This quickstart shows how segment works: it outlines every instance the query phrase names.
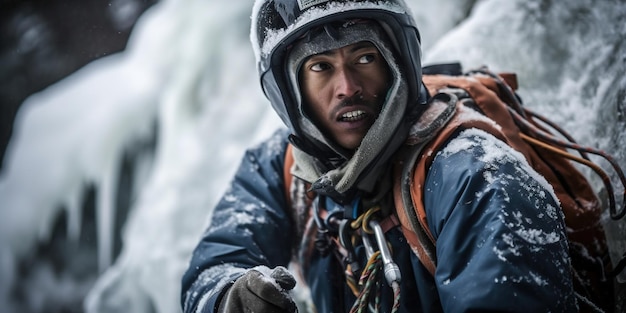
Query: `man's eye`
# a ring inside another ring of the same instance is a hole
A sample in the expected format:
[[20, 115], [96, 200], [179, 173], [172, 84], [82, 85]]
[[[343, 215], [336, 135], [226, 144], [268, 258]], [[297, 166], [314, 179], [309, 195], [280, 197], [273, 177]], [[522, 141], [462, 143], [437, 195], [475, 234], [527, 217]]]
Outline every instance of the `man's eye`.
[[362, 64], [366, 64], [371, 63], [375, 60], [375, 56], [372, 54], [368, 54], [361, 56], [358, 61], [358, 63]]
[[312, 71], [319, 72], [325, 70], [329, 68], [329, 65], [325, 63], [316, 63], [312, 65], [311, 64], [310, 68]]

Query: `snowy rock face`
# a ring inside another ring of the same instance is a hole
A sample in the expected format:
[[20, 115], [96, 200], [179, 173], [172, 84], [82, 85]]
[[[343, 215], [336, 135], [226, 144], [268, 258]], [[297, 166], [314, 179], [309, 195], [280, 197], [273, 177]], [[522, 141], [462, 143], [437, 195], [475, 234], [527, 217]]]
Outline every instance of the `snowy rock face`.
[[[96, 61], [70, 77], [27, 100], [21, 108], [0, 179], [0, 306], [3, 312], [59, 312], [70, 303], [77, 312], [179, 312], [180, 279], [197, 240], [206, 227], [214, 204], [224, 191], [244, 149], [266, 137], [281, 125], [261, 92], [249, 38], [251, 1], [231, 1], [226, 8], [221, 0], [161, 1], [142, 16], [125, 52]], [[461, 60], [466, 70], [487, 64], [492, 70], [517, 72], [524, 104], [556, 121], [584, 145], [594, 146], [613, 154], [618, 164], [626, 169], [626, 39], [626, 2], [618, 0], [595, 1], [587, 0], [555, 1], [525, 0], [441, 1], [409, 0], [423, 39], [424, 64]], [[94, 189], [96, 238], [89, 241], [97, 256], [86, 259], [73, 258], [73, 267], [97, 263], [101, 268], [84, 275], [98, 276], [96, 281], [63, 275], [49, 266], [39, 266], [26, 282], [19, 264], [38, 264], [30, 258], [35, 247], [48, 240], [60, 214], [67, 215], [65, 237], [76, 242], [87, 227], [83, 206], [88, 188]], [[610, 222], [607, 215], [608, 235], [616, 256], [626, 250], [626, 224]], [[130, 210], [121, 232], [114, 227], [120, 195], [128, 194]], [[122, 237], [121, 254], [113, 253], [113, 237]], [[120, 177], [133, 172], [133, 183], [124, 185]], [[601, 190], [601, 181], [589, 171], [590, 180]], [[131, 160], [132, 168], [121, 171], [127, 158]], [[16, 299], [14, 290], [27, 290]], [[90, 287], [88, 296], [76, 292]], [[606, 162], [598, 161], [608, 171]]]

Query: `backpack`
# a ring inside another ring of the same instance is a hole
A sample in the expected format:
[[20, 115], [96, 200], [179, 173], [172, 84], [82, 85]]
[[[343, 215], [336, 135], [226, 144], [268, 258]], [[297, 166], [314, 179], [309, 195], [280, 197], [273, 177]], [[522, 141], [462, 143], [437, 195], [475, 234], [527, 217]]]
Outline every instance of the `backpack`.
[[[617, 211], [612, 184], [606, 173], [588, 159], [587, 152], [604, 157], [614, 168], [622, 184], [626, 185], [624, 174], [611, 157], [599, 151], [577, 145], [569, 135], [549, 120], [522, 106], [521, 101], [516, 93], [517, 83], [515, 74], [505, 73], [497, 75], [484, 68], [461, 75], [424, 75], [423, 80], [431, 95], [453, 94], [457, 99], [456, 114], [452, 117], [429, 138], [422, 139], [417, 143], [409, 143], [401, 153], [402, 160], [396, 163], [394, 186], [394, 202], [403, 233], [424, 266], [433, 274], [436, 266], [435, 241], [429, 229], [423, 202], [422, 187], [431, 164], [437, 153], [452, 135], [463, 128], [477, 128], [487, 131], [523, 154], [531, 166], [551, 184], [560, 202], [567, 228], [574, 285], [581, 312], [591, 312], [612, 311], [615, 305], [612, 278], [621, 272], [626, 264], [626, 256], [612, 269], [607, 242], [602, 224], [602, 205], [586, 178], [569, 160], [591, 167], [601, 177], [607, 191], [611, 218], [617, 220], [626, 215], [626, 210]], [[469, 118], [464, 118], [463, 110], [477, 110], [497, 123], [501, 128]], [[574, 149], [581, 152], [581, 158], [571, 154], [565, 149]], [[550, 132], [549, 127], [564, 137], [560, 140]]]
[[[613, 167], [622, 184], [626, 186], [624, 174], [611, 157], [600, 151], [580, 146], [564, 131], [549, 120], [522, 106], [520, 97], [515, 93], [518, 86], [515, 74], [507, 73], [495, 74], [484, 68], [462, 74], [460, 65], [455, 63], [423, 68], [423, 82], [431, 95], [451, 104], [436, 110], [431, 120], [420, 129], [413, 131], [393, 162], [394, 180], [393, 193], [395, 212], [392, 219], [401, 229], [411, 247], [427, 270], [434, 275], [436, 265], [435, 240], [429, 229], [423, 204], [422, 186], [429, 168], [436, 154], [453, 134], [463, 128], [477, 128], [486, 131], [500, 139], [524, 155], [529, 164], [551, 184], [561, 204], [567, 228], [574, 285], [581, 312], [595, 312], [610, 311], [614, 308], [613, 278], [626, 266], [626, 254], [616, 266], [612, 267], [601, 218], [603, 212], [602, 205], [586, 178], [569, 160], [574, 161], [589, 167], [601, 177], [608, 195], [613, 195], [613, 187], [607, 174], [587, 158], [589, 153], [604, 157]], [[299, 217], [298, 224], [302, 224], [307, 213], [305, 207], [309, 207], [315, 196], [308, 192], [305, 199], [294, 199], [293, 176], [289, 173], [294, 158], [288, 145], [284, 167], [284, 178], [288, 204], [299, 209], [292, 214]], [[625, 209], [617, 210], [614, 197], [609, 196], [609, 208], [611, 219], [621, 219], [626, 213]], [[477, 111], [493, 121], [469, 118], [468, 110]], [[570, 154], [567, 149], [580, 151], [580, 157]], [[563, 139], [556, 137], [549, 129], [558, 133]], [[494, 126], [494, 120], [500, 127]]]

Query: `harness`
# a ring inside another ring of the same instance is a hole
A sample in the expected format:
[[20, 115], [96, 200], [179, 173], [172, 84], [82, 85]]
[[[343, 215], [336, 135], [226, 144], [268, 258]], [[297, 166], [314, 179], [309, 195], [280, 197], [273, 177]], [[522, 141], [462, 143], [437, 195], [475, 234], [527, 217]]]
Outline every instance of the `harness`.
[[[345, 281], [356, 298], [350, 312], [378, 312], [380, 308], [380, 298], [381, 282], [383, 278], [394, 293], [391, 312], [397, 312], [400, 304], [400, 293], [401, 273], [393, 258], [384, 233], [395, 227], [402, 227], [403, 223], [399, 220], [394, 208], [384, 215], [379, 204], [363, 209], [361, 198], [355, 198], [351, 204], [343, 206], [324, 196], [308, 192], [311, 185], [289, 174], [294, 162], [291, 144], [287, 148], [284, 166], [287, 201], [292, 204], [294, 215], [299, 229], [303, 230], [297, 235], [303, 240], [297, 253], [300, 265], [306, 270], [313, 250], [317, 251], [323, 256], [333, 254], [344, 270]], [[417, 137], [421, 136], [421, 140], [426, 143], [442, 128], [448, 123], [455, 111], [456, 98], [443, 98], [439, 96], [434, 98], [428, 111], [430, 118], [423, 119], [424, 128], [414, 128], [420, 125], [414, 126], [412, 140], [414, 145]], [[367, 260], [366, 264], [360, 264], [356, 258], [355, 247], [360, 245], [364, 247]], [[389, 205], [396, 207], [392, 196]], [[398, 194], [390, 188], [389, 195]], [[398, 181], [397, 175], [393, 175], [393, 182]]]
[[[299, 263], [303, 270], [307, 269], [311, 254], [316, 250], [323, 256], [333, 255], [342, 267], [346, 283], [356, 300], [349, 312], [380, 312], [380, 294], [383, 278], [394, 294], [391, 312], [397, 312], [400, 305], [400, 294], [401, 272], [392, 257], [392, 252], [385, 237], [386, 232], [400, 224], [395, 214], [383, 216], [381, 207], [377, 205], [364, 209], [360, 198], [354, 199], [352, 203], [343, 206], [324, 196], [307, 192], [309, 184], [290, 175], [285, 175], [285, 183], [288, 202], [292, 204], [296, 223], [301, 230], [298, 235], [302, 239], [297, 252]], [[292, 147], [288, 145], [285, 161], [286, 174], [293, 164]], [[355, 247], [363, 245], [367, 261], [362, 265], [358, 260]]]

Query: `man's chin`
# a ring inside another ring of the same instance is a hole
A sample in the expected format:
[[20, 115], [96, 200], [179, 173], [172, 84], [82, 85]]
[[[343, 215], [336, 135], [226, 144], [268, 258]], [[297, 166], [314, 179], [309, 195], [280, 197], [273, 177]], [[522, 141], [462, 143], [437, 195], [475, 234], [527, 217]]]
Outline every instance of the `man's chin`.
[[349, 134], [351, 135], [344, 136], [337, 141], [342, 147], [348, 150], [356, 150], [361, 144], [363, 137], [364, 139], [364, 134], [358, 134], [360, 135], [353, 134]]

